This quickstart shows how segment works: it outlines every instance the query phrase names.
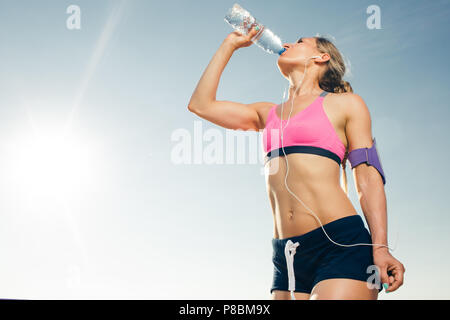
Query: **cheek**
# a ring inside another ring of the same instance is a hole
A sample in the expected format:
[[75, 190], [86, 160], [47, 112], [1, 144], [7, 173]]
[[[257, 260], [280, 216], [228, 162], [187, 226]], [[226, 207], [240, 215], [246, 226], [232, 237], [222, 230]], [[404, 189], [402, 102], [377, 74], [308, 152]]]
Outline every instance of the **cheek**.
[[309, 50], [310, 49], [304, 46], [299, 46], [295, 48], [293, 48], [287, 53], [289, 53], [289, 57], [294, 59], [301, 58], [302, 58], [308, 55]]
[[301, 46], [300, 46], [296, 48], [296, 54], [303, 57], [304, 56], [306, 56], [312, 52], [312, 49], [309, 47], [305, 45]]

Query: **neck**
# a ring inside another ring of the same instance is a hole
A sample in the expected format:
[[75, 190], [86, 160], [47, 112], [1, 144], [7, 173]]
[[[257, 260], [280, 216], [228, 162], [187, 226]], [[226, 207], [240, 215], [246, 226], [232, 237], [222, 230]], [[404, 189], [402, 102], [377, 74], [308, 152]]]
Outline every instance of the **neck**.
[[301, 72], [296, 72], [291, 74], [289, 78], [290, 87], [289, 90], [289, 99], [293, 99], [298, 96], [311, 95], [316, 95], [323, 91], [319, 85], [319, 80], [318, 75], [311, 72], [309, 74], [307, 71], [305, 76], [302, 81], [303, 73]]

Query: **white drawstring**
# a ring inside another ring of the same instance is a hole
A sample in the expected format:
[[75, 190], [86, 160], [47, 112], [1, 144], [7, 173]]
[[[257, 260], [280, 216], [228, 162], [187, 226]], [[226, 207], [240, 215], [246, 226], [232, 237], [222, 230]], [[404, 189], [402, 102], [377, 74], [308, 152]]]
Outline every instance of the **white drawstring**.
[[291, 293], [292, 300], [296, 300], [295, 297], [294, 293], [295, 287], [295, 276], [294, 271], [293, 258], [296, 252], [296, 248], [299, 246], [299, 242], [294, 243], [290, 240], [289, 239], [286, 243], [285, 248], [285, 255], [287, 264], [288, 274], [288, 289]]

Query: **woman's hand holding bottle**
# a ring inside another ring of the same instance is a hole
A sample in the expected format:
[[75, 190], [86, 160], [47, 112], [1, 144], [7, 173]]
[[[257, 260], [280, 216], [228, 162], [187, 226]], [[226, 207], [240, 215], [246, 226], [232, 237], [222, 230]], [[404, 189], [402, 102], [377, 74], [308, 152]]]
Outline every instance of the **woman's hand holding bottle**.
[[236, 30], [232, 32], [225, 38], [224, 42], [228, 43], [230, 45], [236, 50], [243, 47], [248, 47], [254, 43], [250, 40], [258, 33], [260, 27], [254, 26], [253, 26], [248, 34], [246, 35]]

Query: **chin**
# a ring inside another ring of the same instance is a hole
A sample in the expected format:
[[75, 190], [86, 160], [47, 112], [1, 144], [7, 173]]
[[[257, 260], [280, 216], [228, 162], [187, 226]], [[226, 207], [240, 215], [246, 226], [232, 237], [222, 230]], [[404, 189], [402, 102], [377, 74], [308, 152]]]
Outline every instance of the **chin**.
[[278, 61], [277, 65], [279, 70], [284, 77], [288, 78], [289, 73], [293, 70], [295, 69], [296, 65], [295, 63], [291, 63], [284, 61]]

